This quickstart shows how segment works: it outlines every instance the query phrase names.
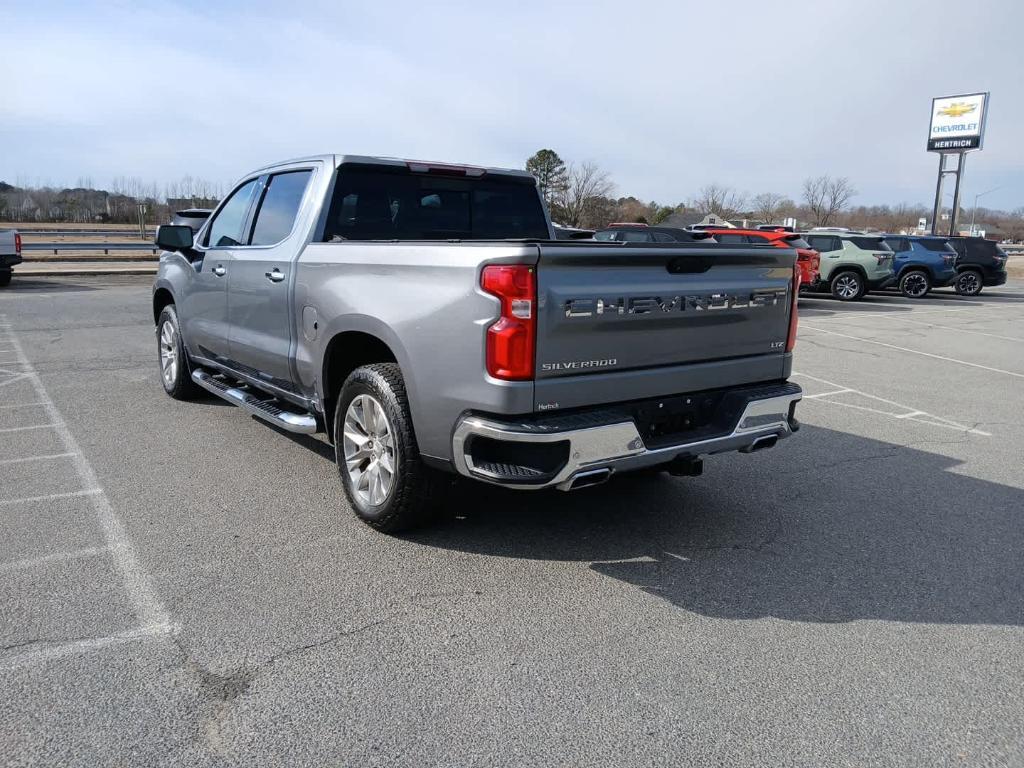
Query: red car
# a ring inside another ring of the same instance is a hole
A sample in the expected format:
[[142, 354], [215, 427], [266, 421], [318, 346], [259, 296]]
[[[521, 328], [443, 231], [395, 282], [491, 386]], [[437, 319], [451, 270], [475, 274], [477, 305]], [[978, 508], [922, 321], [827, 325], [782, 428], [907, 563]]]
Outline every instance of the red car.
[[704, 230], [712, 235], [719, 244], [746, 244], [773, 245], [779, 247], [796, 249], [798, 256], [798, 262], [801, 272], [801, 287], [807, 287], [816, 284], [820, 278], [820, 253], [809, 246], [802, 236], [791, 232], [726, 228], [717, 228]]

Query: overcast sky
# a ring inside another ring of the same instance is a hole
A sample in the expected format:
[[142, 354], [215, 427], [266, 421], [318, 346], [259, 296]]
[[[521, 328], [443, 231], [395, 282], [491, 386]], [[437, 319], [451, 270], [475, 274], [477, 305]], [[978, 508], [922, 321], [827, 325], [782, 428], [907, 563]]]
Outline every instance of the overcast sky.
[[0, 180], [72, 184], [82, 176], [106, 186], [118, 175], [162, 183], [188, 174], [226, 182], [265, 162], [324, 152], [378, 154], [519, 168], [537, 148], [552, 147], [567, 160], [594, 160], [611, 174], [619, 194], [673, 203], [688, 199], [707, 182], [729, 185], [751, 193], [774, 190], [798, 198], [804, 177], [825, 173], [849, 176], [859, 192], [853, 203], [931, 202], [938, 159], [925, 151], [930, 97], [986, 90], [992, 93], [985, 150], [969, 155], [963, 199], [997, 186], [980, 204], [1007, 209], [1024, 205], [1024, 4], [1023, 0], [799, 2], [756, 1], [635, 3], [613, 2], [336, 2], [245, 3], [211, 1], [154, 3], [20, 2], [0, 10]]

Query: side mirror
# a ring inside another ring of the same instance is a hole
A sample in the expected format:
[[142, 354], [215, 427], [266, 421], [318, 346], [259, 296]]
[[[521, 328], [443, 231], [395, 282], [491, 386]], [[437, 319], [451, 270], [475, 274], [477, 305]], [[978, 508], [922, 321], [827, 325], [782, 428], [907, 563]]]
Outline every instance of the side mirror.
[[178, 251], [191, 249], [194, 244], [192, 229], [188, 226], [180, 225], [162, 225], [157, 228], [155, 240], [155, 244], [163, 250], [170, 251]]

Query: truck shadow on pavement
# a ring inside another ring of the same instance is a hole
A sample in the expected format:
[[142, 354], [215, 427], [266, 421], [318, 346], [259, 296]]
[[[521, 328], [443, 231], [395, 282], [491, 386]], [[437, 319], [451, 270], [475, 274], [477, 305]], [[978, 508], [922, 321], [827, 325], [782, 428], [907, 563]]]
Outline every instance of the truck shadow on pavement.
[[[628, 583], [684, 609], [708, 616], [735, 619], [770, 617], [803, 622], [844, 622], [860, 620], [970, 624], [1021, 625], [1024, 621], [1024, 490], [952, 472], [960, 461], [918, 449], [806, 425], [798, 438], [756, 455], [712, 457], [701, 479], [623, 477], [600, 487], [572, 493], [520, 494], [482, 486], [461, 488], [450, 506], [451, 522], [410, 537], [421, 544], [499, 557], [588, 562], [595, 572]], [[952, 433], [928, 442], [951, 444], [964, 439]]]

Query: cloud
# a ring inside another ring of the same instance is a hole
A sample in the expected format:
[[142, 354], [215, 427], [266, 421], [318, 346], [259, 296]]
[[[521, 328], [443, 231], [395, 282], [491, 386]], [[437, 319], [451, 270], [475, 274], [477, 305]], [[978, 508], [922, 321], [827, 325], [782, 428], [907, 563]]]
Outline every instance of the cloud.
[[993, 91], [987, 148], [969, 158], [965, 192], [1002, 185], [985, 203], [1008, 208], [1024, 203], [1024, 154], [1014, 129], [1024, 118], [1014, 36], [1024, 20], [1024, 5], [1009, 0], [976, 2], [971, 13], [988, 31], [957, 40], [949, 20], [960, 18], [962, 7], [952, 2], [767, 3], [742, 0], [727, 5], [670, 1], [630, 7], [617, 3], [410, 3], [405, 0], [363, 5], [296, 1], [288, 4], [178, 2], [147, 8], [132, 4], [23, 5], [11, 10], [0, 32], [0, 49], [9, 77], [0, 107], [0, 178], [103, 179], [124, 175], [164, 181], [188, 174], [225, 181], [275, 159], [333, 151], [520, 166], [535, 149], [550, 145], [568, 159], [593, 159], [609, 170], [623, 194], [676, 203], [711, 181], [753, 192], [771, 190], [797, 196], [802, 178], [822, 173], [850, 176], [861, 193], [857, 202], [930, 200], [937, 159], [923, 150], [931, 96], [979, 89]]

